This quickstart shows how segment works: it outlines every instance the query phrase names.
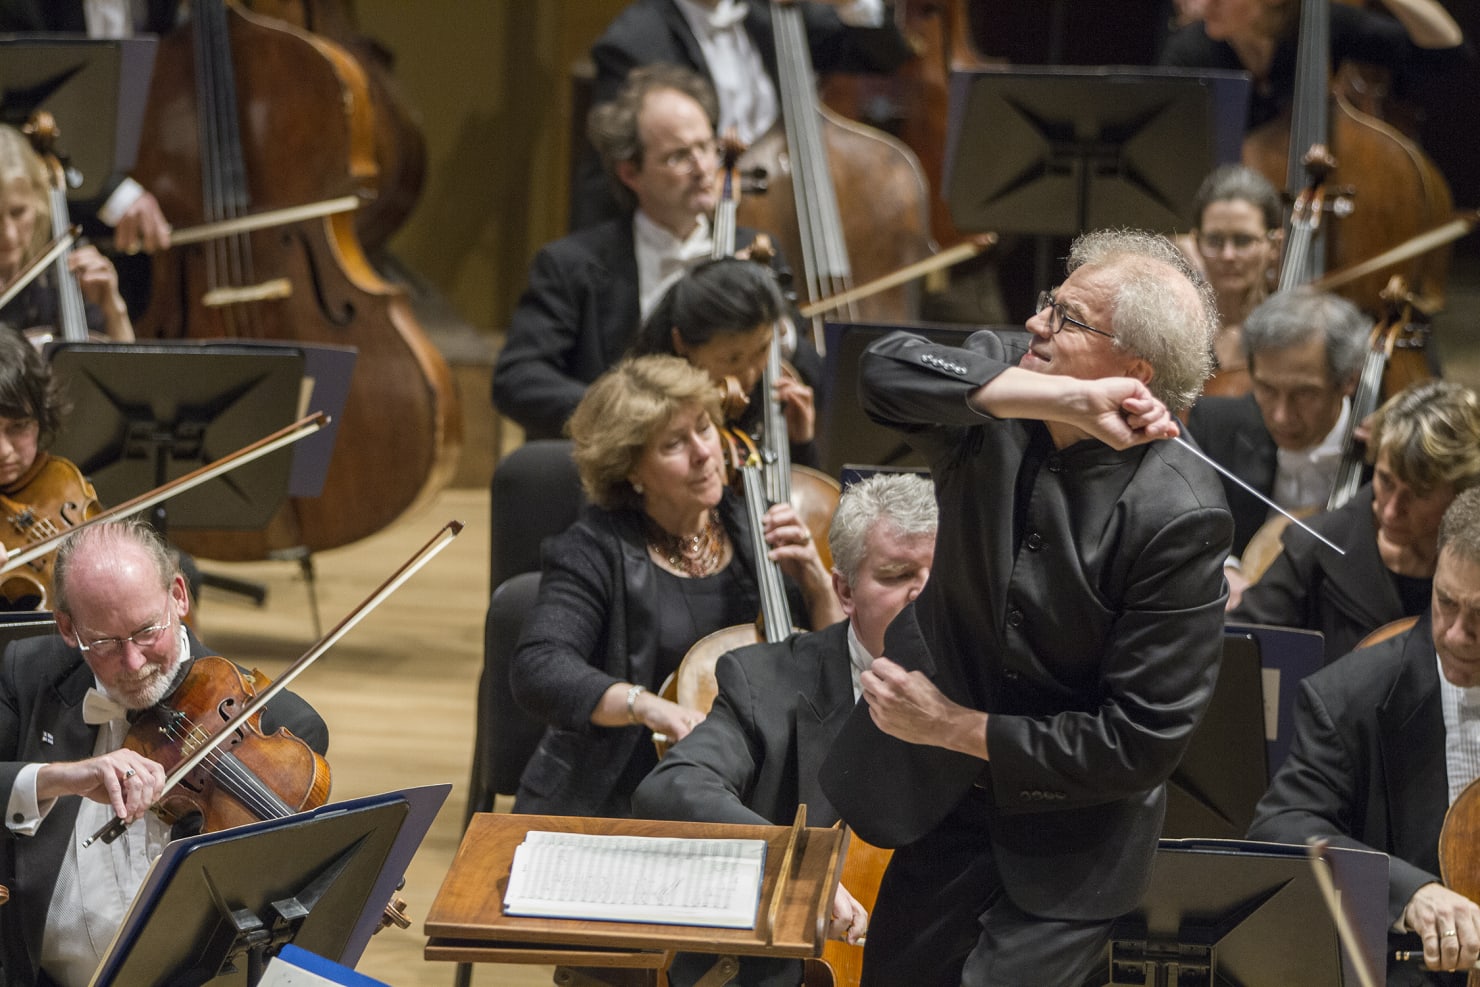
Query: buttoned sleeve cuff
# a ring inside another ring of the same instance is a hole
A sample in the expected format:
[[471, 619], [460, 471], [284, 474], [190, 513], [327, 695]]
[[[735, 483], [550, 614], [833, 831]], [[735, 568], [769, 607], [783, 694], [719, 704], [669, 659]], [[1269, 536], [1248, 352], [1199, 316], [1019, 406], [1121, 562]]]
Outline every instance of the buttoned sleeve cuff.
[[33, 836], [57, 799], [48, 799], [44, 805], [38, 805], [36, 792], [37, 777], [41, 764], [31, 762], [20, 769], [12, 786], [7, 809], [6, 826], [14, 835]]
[[876, 28], [883, 25], [885, 11], [884, 0], [853, 0], [835, 6], [839, 19], [848, 26], [862, 28]]
[[129, 208], [144, 195], [145, 189], [133, 178], [125, 177], [113, 191], [97, 214], [102, 221], [111, 227], [116, 227]]

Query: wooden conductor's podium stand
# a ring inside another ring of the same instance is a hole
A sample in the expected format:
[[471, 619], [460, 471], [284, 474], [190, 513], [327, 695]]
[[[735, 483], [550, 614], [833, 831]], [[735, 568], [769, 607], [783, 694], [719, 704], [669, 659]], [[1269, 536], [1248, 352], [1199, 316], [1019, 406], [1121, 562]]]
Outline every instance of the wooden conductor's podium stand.
[[[425, 922], [427, 960], [548, 965], [602, 969], [557, 971], [556, 983], [658, 985], [675, 952], [716, 954], [715, 984], [733, 975], [735, 956], [752, 955], [802, 959], [821, 955], [849, 834], [845, 828], [806, 828], [803, 805], [792, 827], [759, 826], [483, 813], [474, 815]], [[502, 909], [514, 851], [530, 831], [678, 838], [765, 839], [768, 844], [756, 925], [748, 930], [677, 925], [506, 916]]]

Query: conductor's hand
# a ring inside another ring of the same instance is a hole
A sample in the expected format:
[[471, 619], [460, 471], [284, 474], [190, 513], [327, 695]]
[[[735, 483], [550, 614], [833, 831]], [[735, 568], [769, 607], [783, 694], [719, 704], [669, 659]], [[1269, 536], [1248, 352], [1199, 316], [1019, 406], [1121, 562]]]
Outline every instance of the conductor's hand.
[[1176, 418], [1141, 382], [1132, 378], [1113, 377], [1082, 381], [1078, 398], [1071, 406], [1074, 410], [1070, 422], [1114, 448], [1119, 449], [1177, 436], [1181, 432]]
[[836, 889], [828, 937], [854, 944], [860, 943], [866, 933], [868, 920], [867, 911], [848, 891], [840, 882]]
[[937, 746], [986, 759], [986, 714], [951, 702], [921, 671], [909, 671], [885, 657], [879, 657], [861, 675], [863, 696], [874, 724], [886, 734], [912, 744]]
[[131, 822], [143, 815], [146, 810], [163, 795], [166, 772], [160, 764], [132, 750], [121, 749], [80, 761], [51, 763], [42, 766], [37, 774], [37, 801], [45, 801], [63, 795], [77, 795], [111, 806], [116, 816]]
[[1421, 937], [1426, 967], [1446, 971], [1467, 970], [1475, 966], [1480, 954], [1480, 905], [1438, 883], [1430, 883], [1420, 887], [1405, 906], [1403, 917], [1406, 927]]

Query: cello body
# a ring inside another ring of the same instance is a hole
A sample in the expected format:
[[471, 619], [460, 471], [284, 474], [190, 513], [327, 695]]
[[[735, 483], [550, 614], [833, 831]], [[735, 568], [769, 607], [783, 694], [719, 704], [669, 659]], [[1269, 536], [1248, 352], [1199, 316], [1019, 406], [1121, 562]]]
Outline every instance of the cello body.
[[[294, 499], [265, 532], [179, 532], [175, 540], [188, 552], [221, 560], [261, 559], [270, 551], [301, 546], [313, 551], [345, 545], [380, 530], [450, 477], [461, 438], [460, 415], [448, 366], [421, 332], [403, 292], [383, 282], [370, 265], [355, 235], [353, 216], [342, 213], [156, 254], [151, 300], [136, 329], [140, 338], [185, 339], [239, 338], [355, 346], [358, 356], [322, 496]], [[161, 40], [135, 173], [176, 225], [189, 225], [364, 192], [375, 177], [372, 121], [363, 72], [334, 44], [216, 0], [195, 3], [193, 20]], [[197, 119], [213, 123], [203, 135]]]

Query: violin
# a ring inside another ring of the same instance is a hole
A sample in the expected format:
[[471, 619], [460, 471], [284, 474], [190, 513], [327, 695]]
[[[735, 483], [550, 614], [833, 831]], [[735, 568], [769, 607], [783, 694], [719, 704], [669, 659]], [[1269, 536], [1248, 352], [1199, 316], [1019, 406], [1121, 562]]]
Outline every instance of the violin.
[[266, 819], [275, 819], [320, 806], [328, 800], [331, 779], [328, 761], [284, 728], [269, 735], [262, 732], [259, 712], [245, 718], [239, 715], [250, 700], [271, 682], [257, 670], [245, 674], [233, 663], [221, 657], [207, 656], [194, 659], [186, 676], [169, 697], [137, 716], [123, 745], [173, 770], [203, 742], [222, 732], [228, 734], [199, 766], [163, 795], [154, 806], [155, 813], [171, 825], [194, 815], [202, 818], [201, 832], [211, 832]]
[[[12, 555], [18, 550], [55, 537], [98, 515], [103, 510], [92, 485], [73, 462], [43, 452], [13, 492], [0, 493], [0, 509], [3, 513], [3, 522], [0, 526], [0, 540]], [[51, 551], [0, 575], [0, 594], [4, 599], [4, 608], [12, 611], [49, 610], [55, 548]]]

